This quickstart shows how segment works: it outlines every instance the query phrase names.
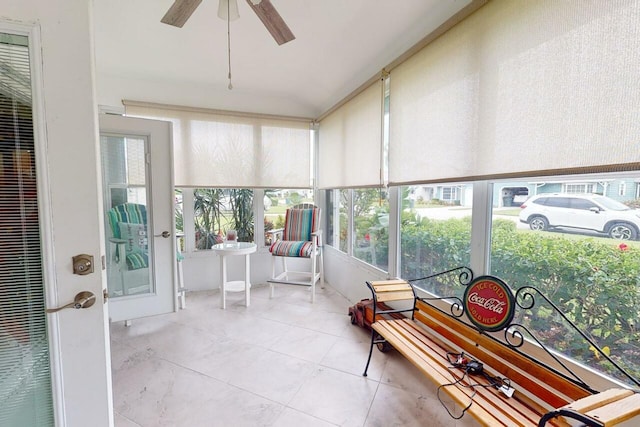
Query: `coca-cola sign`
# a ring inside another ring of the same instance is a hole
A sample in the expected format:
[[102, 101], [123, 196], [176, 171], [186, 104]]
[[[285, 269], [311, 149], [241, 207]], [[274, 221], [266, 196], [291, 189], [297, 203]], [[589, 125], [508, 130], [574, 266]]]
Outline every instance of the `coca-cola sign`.
[[509, 325], [514, 315], [514, 296], [507, 284], [497, 277], [491, 276], [480, 276], [472, 281], [467, 287], [465, 291], [463, 302], [468, 317], [472, 323], [482, 330], [489, 331], [496, 331], [504, 328]]

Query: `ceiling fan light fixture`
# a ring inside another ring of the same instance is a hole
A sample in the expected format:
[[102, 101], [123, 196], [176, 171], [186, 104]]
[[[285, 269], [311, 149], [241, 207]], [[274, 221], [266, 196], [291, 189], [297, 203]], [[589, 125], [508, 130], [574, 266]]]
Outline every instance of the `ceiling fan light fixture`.
[[238, 9], [237, 0], [220, 0], [217, 14], [220, 19], [234, 21], [240, 17]]

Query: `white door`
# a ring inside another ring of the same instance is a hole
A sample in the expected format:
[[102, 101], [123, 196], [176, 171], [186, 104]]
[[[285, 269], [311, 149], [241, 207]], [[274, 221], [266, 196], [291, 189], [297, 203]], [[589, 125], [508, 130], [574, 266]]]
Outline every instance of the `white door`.
[[[107, 307], [103, 302], [104, 273], [100, 266], [104, 251], [100, 197], [95, 89], [91, 84], [94, 60], [91, 52], [90, 9], [87, 2], [73, 2], [22, 0], [3, 4], [3, 16], [10, 16], [11, 20], [0, 19], [0, 113], [0, 269], [4, 275], [0, 280], [0, 426], [113, 426]], [[66, 308], [51, 314], [44, 311], [67, 305], [81, 292], [91, 292], [95, 297], [92, 305], [82, 309]], [[82, 275], [73, 273], [72, 258], [80, 253], [93, 258], [93, 272]]]
[[105, 219], [107, 286], [110, 298], [109, 315], [112, 321], [129, 320], [142, 317], [172, 312], [176, 306], [176, 259], [171, 132], [171, 122], [107, 115], [100, 115], [100, 134], [103, 198]]

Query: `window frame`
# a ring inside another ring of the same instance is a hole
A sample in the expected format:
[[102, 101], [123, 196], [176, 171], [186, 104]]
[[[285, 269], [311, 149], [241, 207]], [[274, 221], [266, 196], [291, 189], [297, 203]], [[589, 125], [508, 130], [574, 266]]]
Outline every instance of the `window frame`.
[[563, 193], [570, 194], [586, 194], [593, 193], [595, 189], [596, 184], [592, 183], [563, 183]]
[[[474, 181], [467, 183], [472, 185], [473, 190], [472, 199], [472, 220], [470, 245], [471, 249], [469, 267], [473, 270], [476, 277], [485, 274], [490, 274], [491, 268], [491, 250], [492, 224], [494, 209], [495, 188], [503, 185], [505, 180], [493, 180], [491, 181]], [[389, 230], [389, 268], [386, 277], [399, 277], [400, 249], [400, 233], [401, 187], [394, 186], [388, 188], [389, 210], [390, 217]], [[593, 384], [605, 384], [609, 387], [617, 381], [603, 373], [597, 372], [589, 366], [584, 365], [579, 361], [567, 356], [566, 360], [571, 367], [576, 370]], [[352, 245], [348, 245], [346, 253], [339, 250], [336, 243], [333, 246], [340, 258], [347, 259], [353, 265], [378, 274], [383, 273], [374, 266], [354, 257]], [[523, 348], [524, 352], [538, 358], [546, 359], [547, 355], [543, 353], [532, 343], [526, 343]], [[640, 176], [640, 171], [609, 173], [604, 174], [607, 178], [624, 179], [633, 176]], [[350, 243], [353, 235], [353, 198], [349, 196], [350, 204], [348, 209], [349, 219], [348, 238]], [[535, 177], [536, 182], [543, 180], [556, 181], [560, 178], [569, 178], [566, 176], [551, 176], [547, 177]], [[354, 190], [348, 190], [350, 194]]]

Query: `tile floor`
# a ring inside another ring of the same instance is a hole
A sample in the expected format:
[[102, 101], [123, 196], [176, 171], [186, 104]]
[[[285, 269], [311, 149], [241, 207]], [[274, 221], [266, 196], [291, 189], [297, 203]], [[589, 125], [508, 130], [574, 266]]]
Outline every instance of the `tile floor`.
[[315, 304], [309, 303], [309, 289], [295, 286], [277, 286], [275, 298], [269, 299], [267, 285], [257, 285], [251, 290], [251, 307], [245, 307], [243, 293], [228, 294], [226, 310], [220, 310], [219, 291], [192, 292], [187, 295], [187, 308], [176, 313], [134, 321], [129, 328], [120, 323], [111, 325], [114, 400], [116, 427], [190, 426], [306, 426], [477, 426], [468, 415], [457, 421], [450, 418], [436, 397], [436, 388], [396, 351], [383, 354], [374, 349], [368, 378], [361, 375], [366, 361], [370, 339], [368, 332], [350, 324], [347, 310], [352, 303], [330, 287], [318, 289]]

